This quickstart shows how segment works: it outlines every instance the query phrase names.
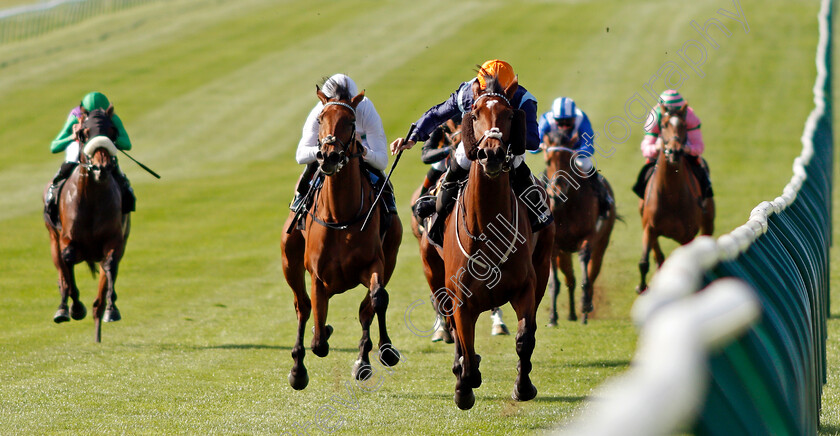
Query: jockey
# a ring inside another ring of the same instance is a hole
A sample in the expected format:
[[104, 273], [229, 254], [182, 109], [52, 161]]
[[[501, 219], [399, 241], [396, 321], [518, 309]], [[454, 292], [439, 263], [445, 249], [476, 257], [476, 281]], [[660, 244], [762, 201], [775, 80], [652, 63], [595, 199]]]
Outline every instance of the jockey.
[[[572, 98], [566, 97], [557, 97], [552, 104], [552, 109], [541, 116], [539, 122], [539, 134], [541, 139], [551, 132], [560, 132], [569, 142], [569, 148], [577, 151], [574, 162], [583, 174], [591, 174], [593, 167], [591, 157], [594, 153], [592, 142], [594, 134], [589, 118], [576, 104]], [[603, 183], [594, 183], [598, 194], [600, 215], [605, 218], [609, 210], [609, 204], [611, 200]], [[602, 176], [598, 174], [599, 181]]]
[[[365, 96], [355, 109], [356, 121], [356, 140], [360, 141], [363, 147], [363, 166], [377, 178], [373, 183], [376, 190], [380, 189], [382, 184], [385, 180], [384, 170], [388, 165], [387, 141], [381, 119], [370, 99]], [[302, 135], [297, 148], [296, 159], [298, 163], [307, 165], [297, 184], [295, 196], [290, 206], [291, 210], [297, 212], [301, 207], [305, 207], [303, 200], [309, 189], [311, 180], [318, 167], [316, 156], [318, 150], [319, 116], [324, 107], [323, 103], [319, 101], [309, 113], [302, 130]], [[337, 91], [341, 88], [348, 90], [351, 98], [358, 94], [358, 89], [354, 81], [349, 77], [343, 74], [336, 74], [326, 79], [322, 87], [322, 91], [329, 99], [337, 97]], [[393, 190], [389, 183], [382, 198], [388, 213], [397, 213]]]
[[[471, 110], [473, 103], [472, 84], [477, 81], [483, 90], [485, 83], [485, 76], [497, 76], [500, 84], [505, 88], [513, 82], [515, 75], [512, 67], [506, 62], [494, 59], [486, 61], [480, 66], [477, 77], [462, 83], [447, 100], [431, 108], [417, 121], [416, 128], [409, 138], [398, 138], [390, 144], [392, 153], [411, 148], [418, 141], [427, 141], [435, 128], [447, 120], [466, 113]], [[541, 190], [527, 189], [537, 184], [524, 160], [524, 155], [516, 155], [514, 159], [511, 174], [511, 184], [517, 196], [528, 191], [528, 204], [533, 205], [540, 205], [537, 212], [528, 207], [533, 232], [539, 231], [553, 221]], [[457, 148], [444, 179], [438, 198], [436, 209], [438, 216], [435, 223], [441, 223], [453, 205], [461, 182], [468, 177], [471, 162], [467, 157], [462, 142]], [[537, 120], [537, 99], [521, 85], [511, 100], [512, 108], [523, 110], [525, 114], [527, 131], [526, 140], [526, 149], [533, 151], [538, 150], [540, 142]], [[442, 225], [434, 225], [430, 226], [438, 231], [428, 233], [434, 242], [440, 243], [439, 235]]]
[[704, 159], [700, 156], [704, 150], [704, 145], [702, 137], [700, 120], [678, 91], [670, 89], [665, 91], [660, 95], [659, 104], [650, 111], [645, 126], [645, 135], [641, 143], [641, 150], [646, 161], [632, 190], [641, 198], [644, 198], [645, 189], [663, 141], [660, 137], [662, 113], [674, 113], [686, 107], [686, 117], [687, 135], [685, 147], [687, 153], [694, 159], [687, 159], [689, 166], [700, 184], [702, 199], [711, 198], [713, 193], [707, 164]]
[[[421, 151], [421, 159], [424, 164], [429, 164], [430, 168], [424, 178], [418, 198], [423, 198], [438, 182], [440, 178], [447, 170], [451, 156], [458, 144], [455, 138], [460, 136], [461, 115], [460, 114], [437, 127], [431, 134], [429, 140], [425, 141]], [[417, 201], [412, 207], [416, 216], [430, 216], [434, 211], [434, 202], [426, 201]]]
[[[70, 112], [63, 128], [51, 144], [51, 153], [65, 152], [65, 161], [54, 177], [45, 197], [45, 214], [56, 222], [58, 210], [58, 193], [60, 186], [71, 174], [79, 162], [80, 145], [76, 138], [76, 131], [80, 128], [79, 119], [84, 112], [88, 112], [98, 109], [106, 109], [111, 105], [108, 99], [104, 94], [97, 92], [92, 92], [84, 96], [79, 106], [74, 107]], [[123, 213], [128, 213], [134, 211], [136, 198], [128, 180], [117, 164], [113, 173], [114, 177], [121, 189], [121, 195], [123, 199]], [[132, 146], [130, 139], [119, 116], [115, 112], [110, 119], [119, 133], [114, 144], [119, 150], [130, 150]]]

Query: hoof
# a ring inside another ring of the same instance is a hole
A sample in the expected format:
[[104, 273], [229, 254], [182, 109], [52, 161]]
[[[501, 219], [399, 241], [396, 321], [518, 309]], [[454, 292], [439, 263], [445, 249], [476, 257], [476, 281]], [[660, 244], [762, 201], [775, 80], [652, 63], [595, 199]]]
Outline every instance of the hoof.
[[522, 392], [516, 384], [513, 389], [512, 398], [517, 401], [528, 401], [536, 397], [537, 393], [537, 388], [531, 383], [529, 383], [529, 388], [525, 389]]
[[454, 400], [458, 408], [462, 410], [468, 410], [472, 408], [475, 402], [475, 396], [472, 389], [465, 389], [463, 393], [456, 389]]
[[290, 371], [288, 378], [290, 384], [293, 389], [298, 390], [302, 390], [306, 388], [309, 381], [308, 373], [305, 369], [296, 376], [293, 371]]
[[329, 346], [327, 341], [323, 340], [320, 344], [311, 346], [311, 349], [314, 354], [319, 357], [326, 357], [329, 353]]
[[587, 325], [588, 323], [588, 313], [584, 313], [583, 316], [582, 323], [583, 325]]
[[396, 366], [399, 363], [401, 356], [398, 350], [394, 348], [390, 345], [380, 348], [379, 355], [379, 359], [382, 364], [388, 367]]
[[67, 322], [70, 321], [70, 317], [68, 309], [64, 308], [59, 308], [56, 312], [54, 316], [54, 322], [57, 323]]
[[492, 332], [490, 333], [494, 336], [499, 335], [510, 335], [510, 333], [506, 325], [504, 324], [499, 324], [497, 325], [493, 325]]
[[454, 343], [454, 340], [448, 330], [442, 328], [437, 330], [436, 330], [431, 339], [432, 342], [438, 342], [442, 341], [448, 344]]
[[641, 286], [641, 285], [636, 287], [636, 293], [638, 294], [642, 294], [647, 290], [647, 286]]
[[361, 360], [357, 360], [354, 364], [352, 371], [352, 375], [356, 380], [363, 381], [367, 380], [371, 378], [373, 374], [373, 370], [371, 365]]
[[80, 302], [78, 303], [74, 303], [71, 308], [71, 316], [73, 320], [81, 320], [85, 318], [87, 312], [85, 306]]
[[578, 318], [576, 314], [570, 314], [569, 316], [568, 314], [567, 320], [573, 322], [578, 320]]
[[115, 305], [114, 308], [106, 309], [104, 313], [103, 320], [105, 322], [116, 322], [121, 320], [121, 315], [118, 308]]

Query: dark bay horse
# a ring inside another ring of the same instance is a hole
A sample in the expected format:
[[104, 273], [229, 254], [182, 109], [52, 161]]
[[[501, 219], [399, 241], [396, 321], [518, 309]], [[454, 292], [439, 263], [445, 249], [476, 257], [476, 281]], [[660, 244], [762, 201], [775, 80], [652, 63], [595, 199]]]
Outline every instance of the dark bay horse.
[[[324, 177], [322, 185], [305, 220], [305, 230], [295, 230], [283, 235], [281, 243], [284, 275], [293, 292], [298, 321], [297, 337], [292, 352], [294, 363], [289, 375], [289, 382], [294, 389], [301, 390], [307, 386], [309, 378], [304, 363], [304, 333], [310, 311], [314, 312], [314, 333], [310, 348], [316, 356], [325, 357], [329, 351], [328, 340], [333, 328], [326, 324], [329, 298], [362, 284], [368, 289], [360, 305], [359, 318], [362, 328], [358, 359], [351, 372], [358, 381], [372, 376], [369, 356], [372, 346], [370, 327], [375, 314], [379, 325], [379, 360], [389, 367], [399, 363], [400, 354], [392, 346], [386, 327], [386, 313], [389, 297], [385, 288], [393, 272], [402, 235], [402, 227], [398, 217], [393, 214], [387, 232], [381, 237], [382, 214], [375, 212], [362, 232], [362, 222], [373, 203], [376, 193], [362, 170], [363, 145], [356, 139], [355, 122], [355, 109], [364, 97], [364, 92], [351, 97], [347, 89], [339, 89], [332, 100], [316, 87], [317, 96], [325, 106], [319, 116], [319, 127], [317, 160]], [[306, 270], [311, 275], [311, 298], [307, 295], [304, 276]], [[284, 227], [288, 228], [295, 215], [291, 214]], [[384, 207], [380, 202], [375, 207]]]
[[513, 156], [525, 153], [525, 113], [512, 108], [509, 101], [519, 87], [516, 80], [504, 90], [494, 77], [489, 77], [484, 92], [476, 82], [473, 87], [475, 102], [471, 111], [465, 114], [462, 126], [462, 138], [467, 156], [473, 160], [465, 189], [460, 195], [452, 212], [447, 218], [442, 249], [435, 248], [426, 237], [420, 243], [425, 272], [438, 312], [447, 317], [455, 340], [455, 355], [453, 370], [457, 380], [454, 399], [458, 407], [467, 410], [476, 402], [473, 390], [481, 385], [480, 360], [474, 349], [475, 323], [481, 313], [510, 302], [519, 319], [516, 340], [516, 351], [520, 359], [512, 397], [520, 402], [535, 398], [537, 391], [530, 379], [531, 357], [535, 346], [536, 310], [544, 294], [550, 267], [550, 257], [554, 233], [553, 224], [536, 234], [531, 231], [526, 207], [512, 191], [509, 174]]
[[[101, 322], [119, 321], [121, 317], [115, 303], [117, 298], [115, 287], [119, 263], [123, 255], [130, 228], [130, 214], [123, 214], [120, 188], [112, 173], [116, 169], [116, 158], [117, 150], [113, 142], [117, 136], [117, 130], [112, 123], [113, 105], [106, 110], [96, 109], [81, 117], [77, 137], [80, 144], [80, 163], [65, 183], [59, 197], [59, 229], [51, 226], [49, 219], [45, 217], [46, 226], [50, 235], [52, 259], [58, 271], [61, 302], [53, 318], [56, 323], [83, 319], [86, 315], [86, 308], [79, 298], [79, 291], [75, 283], [74, 266], [85, 261], [94, 274], [94, 263], [99, 262], [100, 277], [97, 297], [93, 304], [96, 342], [101, 342]], [[72, 299], [72, 306], [68, 309], [67, 298]]]
[[[583, 323], [587, 323], [588, 315], [593, 309], [593, 293], [594, 283], [598, 276], [613, 227], [617, 217], [615, 203], [609, 201], [609, 209], [603, 218], [600, 213], [599, 204], [606, 201], [599, 201], [598, 194], [603, 191], [613, 199], [613, 192], [607, 180], [596, 173], [584, 174], [578, 167], [573, 168], [576, 151], [568, 148], [569, 140], [559, 132], [553, 132], [544, 138], [544, 157], [546, 162], [547, 190], [556, 227], [552, 264], [551, 309], [549, 325], [556, 326], [558, 318], [556, 307], [556, 303], [560, 285], [557, 271], [558, 266], [563, 273], [569, 296], [569, 311], [568, 320], [577, 321], [574, 294], [576, 283], [571, 254], [578, 251], [583, 273], [582, 296]], [[603, 188], [599, 189], [593, 184], [603, 184]]]
[[644, 198], [640, 200], [639, 210], [642, 218], [643, 238], [643, 249], [639, 267], [641, 280], [636, 292], [642, 293], [647, 289], [646, 276], [649, 269], [649, 254], [652, 248], [657, 265], [661, 266], [665, 258], [658, 241], [659, 236], [670, 238], [683, 245], [691, 241], [699, 232], [703, 235], [712, 235], [714, 228], [715, 209], [713, 199], [709, 197], [703, 202], [699, 183], [685, 160], [696, 158], [686, 155], [687, 126], [685, 120], [687, 105], [672, 113], [662, 114], [661, 147], [653, 173], [647, 185]]

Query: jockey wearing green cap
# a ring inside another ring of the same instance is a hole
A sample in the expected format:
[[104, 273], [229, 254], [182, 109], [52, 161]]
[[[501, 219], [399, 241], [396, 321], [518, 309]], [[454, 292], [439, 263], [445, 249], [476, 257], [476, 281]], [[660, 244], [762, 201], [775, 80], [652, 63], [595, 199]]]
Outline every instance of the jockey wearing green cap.
[[[106, 110], [111, 104], [108, 98], [100, 92], [92, 92], [84, 96], [79, 106], [74, 107], [70, 112], [62, 129], [51, 144], [51, 153], [65, 152], [65, 160], [53, 179], [45, 198], [45, 214], [50, 217], [53, 223], [57, 222], [58, 204], [58, 193], [63, 182], [68, 178], [79, 162], [80, 145], [76, 139], [76, 132], [80, 126], [79, 121], [82, 115], [96, 109]], [[123, 201], [123, 213], [134, 211], [135, 197], [128, 180], [117, 165], [113, 175], [121, 188]], [[131, 150], [131, 141], [119, 116], [114, 113], [111, 118], [114, 125], [118, 131], [118, 136], [114, 145], [121, 150]]]

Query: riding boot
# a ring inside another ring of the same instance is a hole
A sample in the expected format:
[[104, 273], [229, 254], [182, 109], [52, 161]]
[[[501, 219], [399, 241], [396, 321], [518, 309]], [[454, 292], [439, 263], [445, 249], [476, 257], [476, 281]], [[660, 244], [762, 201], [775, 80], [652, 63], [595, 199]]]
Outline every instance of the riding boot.
[[290, 210], [297, 213], [302, 208], [305, 206], [303, 201], [310, 188], [311, 179], [318, 167], [318, 162], [313, 162], [306, 165], [303, 172], [299, 178], [295, 191], [295, 195], [293, 200], [290, 205]]
[[469, 175], [469, 169], [463, 169], [454, 160], [450, 162], [450, 168], [445, 174], [437, 198], [434, 220], [429, 227], [428, 236], [430, 240], [438, 245], [442, 245], [445, 218], [454, 205], [461, 185], [466, 180]]
[[647, 184], [649, 180], [656, 163], [655, 161], [650, 160], [645, 163], [641, 169], [636, 182], [632, 189], [635, 194], [640, 198], [643, 199], [645, 194]]
[[[392, 214], [397, 214], [397, 208], [392, 183], [391, 185], [390, 179], [385, 186], [382, 196], [382, 201], [386, 212]], [[381, 189], [382, 191], [382, 185], [386, 178], [383, 171], [370, 166], [366, 165], [369, 172], [370, 172], [374, 175], [376, 179], [375, 183], [372, 183], [377, 195]]]
[[699, 155], [696, 159], [687, 159], [693, 172], [699, 183], [703, 199], [709, 198], [713, 197], [713, 192], [707, 164]]
[[523, 200], [527, 207], [532, 231], [537, 232], [541, 230], [554, 221], [547, 200], [547, 196], [544, 189], [537, 184], [528, 166], [524, 162], [511, 171], [511, 183], [515, 194]]
[[113, 175], [120, 188], [122, 200], [122, 213], [125, 214], [135, 211], [136, 199], [133, 189], [130, 185], [129, 181], [125, 175], [117, 165], [113, 171]]
[[72, 173], [78, 164], [78, 162], [64, 162], [59, 169], [53, 179], [47, 191], [45, 198], [45, 203], [44, 214], [49, 219], [51, 224], [55, 225], [58, 221], [58, 194], [63, 183]]
[[413, 212], [416, 217], [421, 220], [433, 214], [436, 209], [436, 197], [427, 195], [432, 186], [435, 186], [440, 178], [445, 172], [434, 168], [430, 168], [426, 175], [417, 200], [412, 207]]

